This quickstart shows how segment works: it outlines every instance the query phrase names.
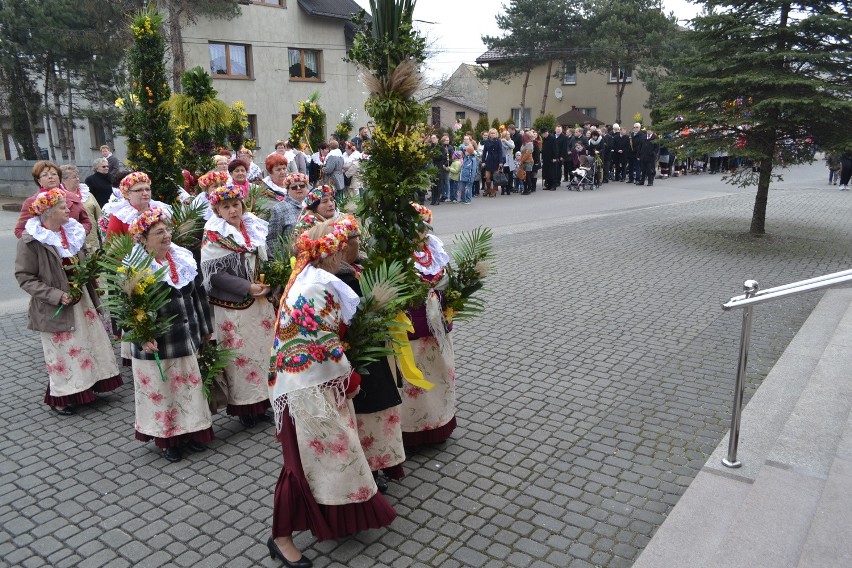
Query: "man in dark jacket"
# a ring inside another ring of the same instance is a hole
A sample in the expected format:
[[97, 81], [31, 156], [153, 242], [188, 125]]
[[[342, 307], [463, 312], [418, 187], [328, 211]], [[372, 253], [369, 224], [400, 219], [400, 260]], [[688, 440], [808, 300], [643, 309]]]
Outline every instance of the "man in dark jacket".
[[637, 122], [638, 123], [634, 123], [632, 131], [630, 135], [632, 153], [629, 158], [629, 181], [640, 184], [640, 180], [644, 182], [639, 165], [639, 155], [644, 138], [644, 134], [641, 130], [641, 124]]
[[[660, 150], [659, 137], [649, 129], [648, 129], [641, 144], [639, 154], [639, 161], [642, 179], [647, 179], [649, 187], [653, 185]], [[643, 185], [642, 180], [636, 185]]]
[[617, 132], [613, 132], [612, 139], [612, 146], [613, 150], [612, 159], [614, 167], [615, 177], [615, 181], [623, 182], [628, 179], [626, 168], [632, 149], [626, 128], [619, 128]]
[[556, 126], [554, 138], [557, 147], [558, 165], [558, 170], [556, 174], [556, 181], [555, 186], [558, 187], [561, 185], [563, 164], [568, 151], [568, 136], [564, 134], [561, 126]]
[[608, 183], [612, 177], [613, 141], [613, 137], [610, 133], [608, 125], [601, 127], [601, 135], [606, 148], [603, 158], [603, 170], [602, 183]]
[[558, 158], [557, 144], [555, 138], [550, 135], [549, 129], [544, 128], [541, 133], [542, 139], [541, 152], [543, 189], [555, 191], [558, 184], [559, 169], [560, 165]]

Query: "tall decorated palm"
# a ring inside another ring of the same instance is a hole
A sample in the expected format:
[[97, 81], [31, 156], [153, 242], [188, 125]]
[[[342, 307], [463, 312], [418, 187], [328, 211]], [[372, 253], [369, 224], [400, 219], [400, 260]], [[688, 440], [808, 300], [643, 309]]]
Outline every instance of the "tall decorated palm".
[[204, 69], [198, 66], [180, 75], [183, 93], [174, 93], [168, 100], [163, 102], [161, 107], [170, 113], [173, 127], [180, 132], [185, 141], [181, 146], [181, 164], [195, 175], [203, 174], [211, 168], [210, 157], [220, 143], [224, 140], [226, 127], [232, 121], [232, 109], [217, 97], [217, 91], [213, 88], [211, 78]]
[[421, 82], [420, 67], [426, 56], [426, 41], [413, 29], [414, 0], [369, 0], [372, 17], [369, 21], [363, 12], [353, 20], [358, 30], [347, 56], [360, 67], [362, 80], [370, 93], [364, 107], [376, 123], [367, 160], [361, 166], [361, 177], [368, 190], [361, 201], [359, 215], [365, 221], [371, 236], [371, 250], [375, 259], [400, 262], [404, 266], [410, 265], [413, 252], [419, 244], [418, 236], [424, 229], [423, 221], [409, 203], [419, 200], [419, 192], [430, 187], [429, 159], [423, 137], [426, 128], [427, 108], [412, 97]]
[[127, 160], [133, 168], [146, 172], [151, 178], [154, 198], [170, 204], [177, 198], [177, 187], [183, 180], [177, 160], [177, 139], [170, 122], [169, 111], [160, 105], [169, 98], [172, 90], [168, 87], [164, 62], [165, 44], [162, 32], [163, 17], [154, 10], [144, 9], [135, 16], [131, 25], [134, 43], [128, 50], [128, 59], [131, 88], [130, 100], [123, 105], [124, 113], [124, 133], [127, 137]]

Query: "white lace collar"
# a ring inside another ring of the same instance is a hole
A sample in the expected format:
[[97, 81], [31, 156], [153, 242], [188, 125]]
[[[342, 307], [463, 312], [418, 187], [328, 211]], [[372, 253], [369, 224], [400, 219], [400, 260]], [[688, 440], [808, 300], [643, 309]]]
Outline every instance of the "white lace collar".
[[274, 183], [271, 179], [271, 176], [267, 176], [262, 180], [267, 186], [277, 193], [281, 194], [283, 196], [287, 196], [288, 192], [286, 188], [283, 188]]
[[[264, 246], [268, 233], [268, 222], [259, 218], [251, 213], [246, 213], [242, 216], [242, 220], [252, 244], [252, 250], [260, 246]], [[222, 218], [217, 215], [213, 215], [205, 224], [204, 230], [216, 232], [223, 236], [233, 238], [238, 244], [245, 246], [245, 240], [242, 232], [228, 223]]]
[[340, 302], [341, 308], [341, 318], [344, 323], [348, 325], [351, 321], [360, 302], [358, 295], [345, 283], [336, 276], [326, 271], [309, 264], [298, 276], [288, 295], [288, 304], [294, 304], [299, 293], [298, 289], [304, 286], [316, 283], [322, 285], [327, 286], [333, 289]]
[[343, 157], [343, 154], [339, 148], [337, 149], [332, 150], [326, 155], [326, 159], [333, 156], [338, 157]]
[[82, 203], [86, 202], [91, 194], [89, 187], [84, 183], [79, 183], [78, 186], [79, 195]]
[[65, 233], [68, 245], [68, 249], [64, 248], [60, 231], [52, 231], [43, 226], [39, 217], [32, 217], [26, 221], [24, 230], [36, 240], [46, 246], [53, 246], [61, 258], [69, 258], [75, 256], [82, 248], [85, 242], [86, 234], [85, 228], [79, 222], [74, 219], [69, 219], [62, 227]]
[[[124, 223], [129, 224], [137, 217], [139, 216], [141, 212], [130, 204], [130, 200], [124, 199], [118, 203], [110, 210], [110, 215], [114, 216]], [[171, 207], [161, 202], [152, 199], [150, 202], [149, 208], [159, 207], [171, 215]]]
[[[432, 276], [439, 274], [443, 267], [447, 265], [450, 259], [449, 255], [445, 252], [442, 241], [436, 236], [432, 234], [427, 235], [426, 245], [428, 249], [432, 254], [432, 263], [425, 267], [415, 260], [415, 268], [422, 274]], [[415, 251], [415, 256], [419, 253]]]
[[[151, 271], [155, 272], [165, 265], [166, 270], [161, 280], [176, 289], [180, 289], [194, 280], [198, 273], [196, 262], [191, 252], [186, 249], [174, 244], [168, 249], [176, 268], [178, 279], [177, 283], [172, 282], [169, 272], [169, 265], [167, 261], [163, 264], [158, 263], [156, 259], [152, 259], [150, 266]], [[139, 248], [143, 248], [141, 244], [136, 244], [134, 248], [134, 252]]]

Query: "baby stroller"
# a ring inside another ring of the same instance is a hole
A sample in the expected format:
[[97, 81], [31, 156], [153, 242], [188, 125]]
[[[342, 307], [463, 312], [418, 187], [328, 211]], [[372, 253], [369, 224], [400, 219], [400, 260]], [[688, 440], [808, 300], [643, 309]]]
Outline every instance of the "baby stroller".
[[598, 186], [598, 181], [596, 178], [598, 168], [594, 157], [584, 155], [580, 157], [580, 166], [576, 169], [572, 171], [572, 177], [569, 186], [569, 190], [580, 191], [587, 189], [595, 190]]

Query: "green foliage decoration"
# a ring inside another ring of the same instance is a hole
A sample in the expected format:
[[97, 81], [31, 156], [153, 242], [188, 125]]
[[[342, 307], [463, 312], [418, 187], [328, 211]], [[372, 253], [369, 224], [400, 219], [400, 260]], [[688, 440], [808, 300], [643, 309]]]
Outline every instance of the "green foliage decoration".
[[[430, 186], [432, 170], [425, 141], [428, 107], [416, 101], [412, 96], [421, 83], [420, 66], [426, 58], [426, 43], [424, 38], [413, 29], [414, 0], [369, 0], [372, 18], [368, 21], [363, 11], [353, 19], [357, 31], [347, 55], [348, 60], [356, 63], [361, 70], [361, 77], [370, 94], [365, 104], [366, 111], [375, 121], [369, 159], [361, 164], [361, 177], [366, 189], [357, 214], [362, 219], [370, 235], [368, 245], [371, 255], [366, 263], [398, 261], [402, 266], [412, 267], [412, 253], [419, 245], [425, 227], [420, 217], [410, 205], [412, 201], [419, 201], [419, 194]], [[407, 270], [407, 277], [415, 279], [414, 270]]]
[[299, 147], [303, 141], [306, 141], [311, 149], [316, 148], [323, 142], [325, 125], [326, 115], [318, 103], [320, 93], [316, 91], [306, 100], [299, 102], [299, 112], [294, 120], [291, 128], [289, 137], [290, 143], [293, 147]]
[[153, 198], [170, 204], [176, 200], [178, 186], [183, 180], [177, 160], [177, 137], [170, 123], [169, 112], [160, 105], [169, 98], [171, 91], [168, 86], [164, 61], [165, 43], [162, 33], [163, 17], [154, 10], [144, 9], [135, 16], [131, 25], [134, 43], [128, 50], [128, 60], [132, 97], [124, 107], [124, 133], [127, 137], [127, 161], [132, 168], [146, 172], [152, 179]]
[[476, 139], [475, 141], [478, 142], [481, 138], [483, 132], [487, 131], [490, 127], [487, 115], [483, 113], [479, 118], [476, 124], [474, 132]]
[[556, 117], [551, 113], [546, 113], [548, 114], [541, 115], [535, 118], [533, 122], [533, 128], [539, 132], [540, 132], [546, 127], [550, 132], [554, 132], [555, 127], [557, 123]]

